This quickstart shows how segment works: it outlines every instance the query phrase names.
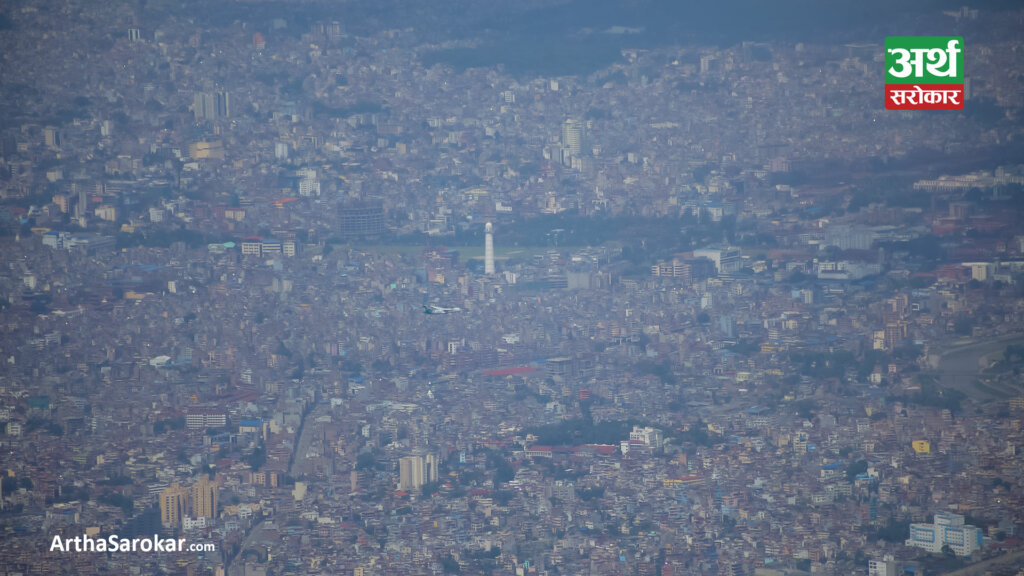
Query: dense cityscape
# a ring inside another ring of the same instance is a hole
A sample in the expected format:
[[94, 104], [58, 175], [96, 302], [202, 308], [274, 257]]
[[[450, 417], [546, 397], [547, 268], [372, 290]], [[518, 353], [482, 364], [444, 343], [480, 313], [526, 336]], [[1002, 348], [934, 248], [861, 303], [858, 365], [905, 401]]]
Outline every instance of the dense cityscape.
[[[816, 31], [766, 33], [755, 24], [717, 36], [705, 31], [722, 15], [666, 11], [662, 0], [529, 1], [502, 6], [473, 2], [219, 2], [19, 0], [0, 9], [0, 574], [381, 575], [841, 575], [1024, 574], [1024, 357], [1024, 11], [1018, 5], [931, 5], [917, 14], [886, 12], [872, 25], [843, 14]], [[964, 106], [962, 111], [888, 111], [883, 100], [883, 38], [936, 32], [964, 37]], [[781, 7], [751, 9], [769, 29], [791, 16]]]

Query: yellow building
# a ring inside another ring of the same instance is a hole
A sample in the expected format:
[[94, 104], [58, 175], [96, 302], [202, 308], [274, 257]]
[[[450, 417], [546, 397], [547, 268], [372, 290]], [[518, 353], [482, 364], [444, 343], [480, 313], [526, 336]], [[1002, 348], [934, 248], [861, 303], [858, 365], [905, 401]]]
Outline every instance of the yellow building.
[[682, 486], [699, 485], [703, 485], [703, 480], [698, 476], [693, 475], [689, 476], [663, 479], [663, 486], [666, 488], [674, 488]]
[[162, 491], [159, 498], [159, 502], [161, 514], [161, 523], [169, 525], [178, 525], [183, 517], [188, 514], [189, 495], [187, 489], [181, 486], [177, 483], [174, 483]]
[[212, 518], [217, 518], [218, 488], [218, 484], [210, 479], [208, 476], [202, 476], [197, 483], [192, 486], [192, 509], [193, 515], [197, 518], [201, 517]]
[[921, 454], [926, 454], [930, 453], [930, 443], [925, 440], [916, 440], [912, 442], [912, 446], [916, 453]]

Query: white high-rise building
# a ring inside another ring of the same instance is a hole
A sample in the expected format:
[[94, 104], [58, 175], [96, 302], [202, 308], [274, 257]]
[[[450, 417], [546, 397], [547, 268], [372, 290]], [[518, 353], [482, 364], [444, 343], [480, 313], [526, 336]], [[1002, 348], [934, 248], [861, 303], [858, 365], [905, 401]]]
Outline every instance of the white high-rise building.
[[408, 456], [399, 459], [399, 490], [414, 490], [420, 487], [424, 484], [424, 462], [422, 456]]
[[419, 489], [424, 483], [437, 481], [438, 477], [438, 466], [437, 457], [433, 454], [429, 454], [424, 457], [417, 455], [404, 457], [399, 460], [399, 490], [414, 490]]
[[493, 240], [493, 225], [488, 221], [485, 226], [485, 274], [490, 275], [495, 273]]
[[298, 182], [298, 189], [299, 195], [304, 197], [320, 195], [320, 183], [317, 177], [316, 169], [306, 168], [296, 172], [300, 179]]
[[833, 225], [825, 231], [825, 245], [838, 247], [843, 250], [866, 250], [870, 249], [873, 241], [873, 232], [869, 227], [863, 226], [839, 225]]
[[226, 118], [230, 116], [229, 92], [224, 91], [218, 92], [198, 92], [194, 93], [193, 106], [193, 112], [196, 120], [211, 120], [219, 118]]
[[915, 523], [910, 526], [909, 538], [904, 542], [908, 546], [919, 547], [933, 553], [941, 552], [944, 546], [948, 545], [957, 556], [967, 556], [982, 548], [983, 538], [981, 528], [964, 524], [964, 516], [950, 513], [935, 513], [932, 524]]
[[564, 122], [562, 126], [561, 143], [563, 148], [567, 150], [572, 156], [578, 156], [582, 153], [584, 136], [582, 124], [572, 118]]
[[630, 433], [629, 442], [632, 444], [640, 444], [654, 448], [662, 448], [664, 444], [663, 434], [662, 430], [649, 427], [644, 427], [634, 426]]
[[709, 248], [696, 249], [692, 252], [695, 258], [706, 258], [714, 263], [716, 270], [719, 274], [727, 274], [737, 272], [742, 267], [741, 251], [737, 248]]

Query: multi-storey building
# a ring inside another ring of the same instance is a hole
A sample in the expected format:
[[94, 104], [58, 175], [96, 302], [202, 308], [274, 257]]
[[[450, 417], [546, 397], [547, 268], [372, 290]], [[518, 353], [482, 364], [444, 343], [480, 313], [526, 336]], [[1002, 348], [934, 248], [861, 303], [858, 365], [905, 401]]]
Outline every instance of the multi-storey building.
[[964, 516], [948, 513], [935, 513], [932, 524], [911, 523], [909, 537], [904, 544], [921, 548], [931, 552], [941, 552], [944, 546], [948, 545], [957, 556], [966, 556], [971, 554], [982, 547], [982, 533], [980, 528], [964, 524]]

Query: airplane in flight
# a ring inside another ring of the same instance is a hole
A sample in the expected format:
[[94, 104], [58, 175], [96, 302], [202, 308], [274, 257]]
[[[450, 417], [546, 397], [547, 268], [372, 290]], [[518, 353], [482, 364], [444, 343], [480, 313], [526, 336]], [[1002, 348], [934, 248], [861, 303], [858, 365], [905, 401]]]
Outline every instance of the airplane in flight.
[[455, 307], [445, 307], [433, 305], [424, 305], [424, 314], [447, 314], [453, 312], [462, 312], [461, 308]]

